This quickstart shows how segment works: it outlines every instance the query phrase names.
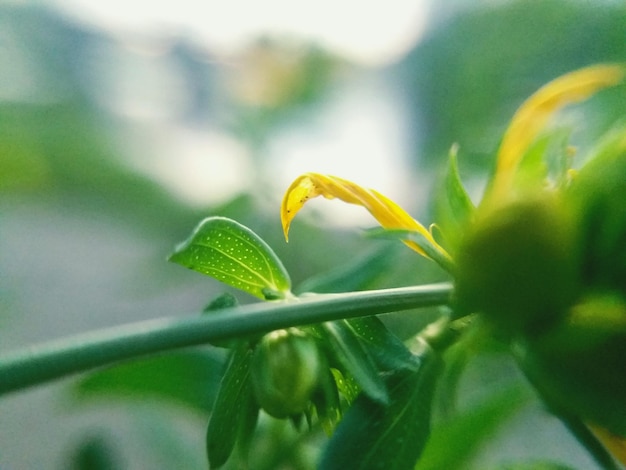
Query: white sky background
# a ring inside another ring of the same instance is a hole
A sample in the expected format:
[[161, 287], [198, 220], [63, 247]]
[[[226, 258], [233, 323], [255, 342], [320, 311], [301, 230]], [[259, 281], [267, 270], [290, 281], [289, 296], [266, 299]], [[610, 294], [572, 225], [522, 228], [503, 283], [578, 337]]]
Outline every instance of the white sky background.
[[[229, 57], [260, 35], [292, 36], [310, 40], [358, 64], [375, 67], [387, 65], [399, 59], [418, 42], [425, 28], [430, 0], [309, 0], [305, 1], [285, 0], [203, 0], [152, 1], [48, 0], [70, 17], [119, 37], [134, 36], [182, 35], [218, 57]], [[283, 189], [300, 173], [311, 171], [335, 174], [377, 189], [403, 204], [408, 202], [409, 174], [403, 168], [406, 146], [400, 109], [389, 90], [374, 88], [381, 83], [369, 83], [330, 105], [310, 130], [306, 128], [272, 142], [273, 153], [267, 163], [276, 171], [276, 184]], [[155, 136], [152, 147], [144, 148], [132, 164], [138, 170], [148, 174], [183, 199], [202, 205], [226, 200], [239, 191], [250, 187], [253, 177], [245, 167], [245, 151], [233, 137], [209, 131], [167, 128], [167, 122], [155, 120]], [[371, 220], [362, 210], [331, 204], [322, 211], [335, 223], [350, 225]], [[125, 96], [140, 96], [149, 84], [144, 82], [144, 89]], [[158, 99], [163, 100], [166, 93], [161, 89]]]
[[359, 62], [371, 64], [380, 64], [392, 61], [409, 49], [422, 34], [430, 0], [252, 0], [156, 0], [112, 0], [104, 2], [100, 0], [48, 0], [68, 14], [85, 22], [113, 31], [124, 32], [176, 30], [181, 28], [198, 41], [223, 51], [230, 51], [260, 34], [266, 33], [291, 34], [318, 41], [324, 46]]

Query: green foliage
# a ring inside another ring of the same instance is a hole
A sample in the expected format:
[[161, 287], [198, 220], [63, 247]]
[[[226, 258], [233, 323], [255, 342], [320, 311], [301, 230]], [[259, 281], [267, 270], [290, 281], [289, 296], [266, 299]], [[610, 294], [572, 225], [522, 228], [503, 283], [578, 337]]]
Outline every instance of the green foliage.
[[[443, 24], [429, 31], [424, 39], [398, 66], [409, 91], [408, 102], [417, 116], [414, 130], [423, 140], [415, 151], [414, 165], [423, 172], [424, 162], [439, 166], [451, 143], [457, 142], [466, 157], [467, 170], [482, 175], [493, 163], [492, 156], [512, 111], [531, 92], [551, 78], [592, 63], [626, 61], [626, 9], [621, 2], [590, 3], [561, 0], [514, 0], [495, 5], [488, 2], [473, 2], [456, 14], [444, 15]], [[592, 141], [623, 117], [624, 91], [615, 90], [616, 96], [600, 103], [590, 119], [584, 119], [584, 132], [590, 133]]]
[[437, 379], [441, 369], [441, 359], [429, 348], [424, 348], [421, 354], [414, 356], [414, 369], [399, 369], [386, 376], [385, 384], [389, 392], [389, 404], [378, 403], [366, 395], [361, 395], [346, 413], [325, 450], [320, 463], [320, 468], [329, 469], [339, 469], [350, 468], [363, 470], [376, 468], [395, 469], [411, 468], [417, 460], [427, 442], [430, 431], [431, 405]]
[[[231, 357], [218, 392], [207, 434], [207, 448], [211, 468], [219, 468], [226, 463], [238, 442], [244, 456], [247, 451], [250, 437], [255, 428], [259, 408], [277, 418], [290, 418], [297, 424], [303, 414], [311, 426], [315, 416], [329, 433], [341, 415], [341, 398], [348, 403], [362, 401], [375, 404], [391, 424], [380, 427], [382, 440], [388, 426], [395, 428], [394, 439], [408, 428], [413, 428], [408, 420], [398, 427], [393, 419], [393, 412], [398, 406], [412, 409], [407, 419], [415, 417], [414, 402], [407, 399], [413, 391], [412, 385], [430, 369], [421, 364], [427, 356], [417, 358], [375, 317], [321, 323], [307, 328], [274, 331], [256, 339], [218, 345], [232, 347]], [[231, 220], [222, 218], [209, 218], [202, 222], [187, 242], [178, 247], [171, 260], [226, 282], [247, 292], [252, 292], [248, 283], [238, 283], [223, 275], [224, 270], [215, 256], [214, 245], [220, 255], [227, 253], [230, 260], [246, 260], [245, 269], [259, 271], [269, 265], [278, 270], [286, 285], [290, 279], [278, 258], [253, 231]], [[344, 270], [343, 275], [349, 279], [357, 268], [370, 273], [359, 276], [361, 282], [368, 282], [383, 258], [378, 254], [360, 261], [353, 269]], [[204, 311], [207, 315], [238, 304], [231, 295], [225, 294], [213, 300]], [[428, 416], [424, 415], [417, 433], [427, 436]], [[403, 445], [409, 456], [414, 454], [414, 445]], [[247, 242], [228, 244], [226, 239], [233, 237]], [[263, 292], [265, 300], [273, 300], [257, 285], [256, 293]], [[432, 393], [434, 381], [424, 380], [426, 385]], [[423, 413], [430, 411], [429, 406], [419, 406], [418, 410]], [[251, 256], [249, 245], [257, 247], [256, 256]], [[386, 441], [375, 444], [391, 450]], [[197, 251], [197, 247], [208, 247], [212, 251]], [[381, 371], [387, 371], [391, 376], [383, 379]], [[390, 404], [390, 393], [394, 393], [394, 404]], [[336, 273], [331, 278], [339, 279]]]
[[618, 435], [626, 434], [626, 410], [623, 405], [626, 388], [623, 378], [626, 373], [624, 358], [626, 354], [626, 302], [621, 296], [596, 294], [581, 301], [569, 311], [568, 316], [548, 331], [540, 335], [529, 337], [519, 345], [518, 354], [524, 370], [551, 406], [568, 414], [580, 416], [583, 420], [600, 425]]
[[391, 371], [405, 369], [411, 370], [416, 368], [415, 358], [403, 343], [393, 334], [389, 331], [378, 317], [371, 316], [346, 320], [347, 324], [365, 347], [371, 355], [378, 368], [383, 371]]
[[456, 250], [462, 230], [471, 220], [475, 211], [475, 207], [468, 194], [461, 180], [458, 165], [458, 145], [451, 148], [449, 156], [448, 163], [441, 187], [440, 195], [435, 200], [438, 224], [441, 226], [445, 236], [443, 241], [445, 246], [452, 252]]
[[626, 170], [626, 126], [622, 126], [616, 128], [603, 139], [592, 152], [590, 158], [574, 179], [568, 191], [568, 196], [576, 209], [576, 213], [580, 227], [580, 238], [578, 242], [583, 249], [583, 270], [585, 282], [599, 289], [618, 289], [626, 296], [626, 254], [623, 249], [626, 232], [626, 186], [623, 181]]
[[458, 228], [465, 225], [470, 221], [475, 209], [474, 205], [461, 181], [458, 166], [456, 150], [454, 147], [450, 154], [449, 162], [444, 183], [444, 187], [446, 191], [446, 199], [451, 209], [452, 215]]
[[217, 391], [216, 384], [221, 375], [221, 371], [225, 358], [219, 351], [191, 350], [160, 355], [103, 369], [93, 373], [80, 380], [73, 389], [74, 395], [84, 401], [100, 399], [131, 398], [142, 399], [149, 397], [180, 404], [202, 412], [209, 411]]
[[235, 348], [221, 382], [219, 390], [213, 408], [213, 412], [208, 427], [206, 440], [207, 452], [210, 468], [219, 468], [228, 460], [238, 439], [249, 434], [256, 424], [256, 415], [258, 415], [258, 408], [252, 398], [252, 392], [249, 379], [252, 351], [247, 344], [243, 343]]
[[477, 449], [488, 439], [492, 437], [499, 426], [514, 413], [518, 411], [528, 397], [523, 389], [517, 388], [502, 390], [483, 404], [458, 417], [453, 421], [438, 427], [433, 432], [421, 458], [415, 466], [415, 470], [437, 470], [445, 468], [462, 468]]
[[[375, 317], [342, 319], [294, 329], [281, 330], [244, 340], [217, 344], [231, 348], [231, 357], [216, 397], [207, 433], [207, 451], [211, 468], [223, 467], [238, 447], [237, 460], [245, 461], [255, 434], [260, 409], [277, 418], [290, 419], [298, 430], [304, 417], [312, 430], [318, 422], [331, 436], [321, 455], [320, 468], [384, 468], [401, 469], [460, 468], [528, 398], [528, 393], [516, 387], [491, 396], [484, 403], [459, 416], [447, 412], [445, 422], [433, 424], [433, 413], [438, 387], [444, 387], [439, 396], [451, 406], [476, 342], [485, 342], [485, 334], [504, 334], [502, 345], [513, 339], [512, 347], [521, 366], [552, 411], [565, 420], [567, 416], [591, 420], [618, 434], [626, 434], [626, 421], [620, 404], [626, 392], [621, 382], [626, 309], [620, 296], [599, 295], [581, 303], [579, 296], [579, 226], [590, 219], [614, 226], [617, 236], [603, 234], [605, 241], [621, 236], [622, 226], [584, 214], [596, 210], [611, 212], [614, 193], [622, 190], [617, 180], [589, 203], [582, 195], [596, 190], [596, 171], [586, 169], [571, 188], [574, 210], [561, 199], [546, 193], [486, 209], [475, 209], [462, 184], [453, 152], [445, 182], [451, 226], [466, 227], [458, 245], [454, 265], [415, 231], [395, 229], [369, 231], [369, 236], [416, 241], [456, 280], [456, 299], [452, 324], [445, 317], [427, 327], [410, 350]], [[188, 240], [177, 248], [171, 260], [266, 300], [300, 301], [290, 293], [290, 278], [279, 259], [264, 241], [248, 228], [227, 218], [215, 217], [204, 220]], [[385, 252], [380, 250], [332, 273], [303, 283], [305, 290], [337, 291], [355, 289], [374, 278], [389, 262]], [[549, 174], [545, 161], [551, 137], [540, 140], [523, 159], [517, 187], [526, 193]], [[581, 443], [603, 465], [607, 462], [593, 435], [571, 428]], [[236, 308], [237, 300], [228, 293], [213, 300], [205, 310], [206, 314]], [[565, 187], [568, 163], [561, 161], [556, 172], [560, 187]], [[613, 156], [623, 141], [610, 140], [601, 148]], [[487, 328], [468, 314], [477, 311], [485, 315]], [[599, 160], [610, 167], [622, 164], [606, 156]], [[560, 468], [558, 463], [541, 461], [540, 468]], [[524, 468], [526, 462], [507, 464], [501, 468]], [[454, 354], [442, 356], [441, 352], [453, 343]], [[475, 323], [474, 334], [463, 336], [465, 328]], [[99, 383], [97, 374], [85, 383]], [[586, 257], [598, 260], [597, 250]], [[446, 357], [451, 366], [444, 375]], [[557, 150], [557, 159], [566, 153]]]
[[[453, 262], [428, 247], [425, 237], [414, 231], [399, 229], [369, 232], [377, 237], [417, 241], [456, 279], [453, 311], [434, 320], [407, 348], [377, 317], [340, 318], [271, 332], [256, 327], [244, 338], [212, 343], [231, 352], [218, 388], [214, 388], [224, 357], [215, 350], [185, 351], [101, 370], [83, 379], [74, 390], [82, 398], [153, 395], [205, 412], [211, 410], [205, 442], [210, 468], [245, 465], [263, 428], [258, 419], [266, 414], [291, 423], [298, 434], [313, 435], [320, 426], [330, 436], [321, 452], [320, 468], [460, 469], [528, 400], [529, 394], [517, 386], [489, 396], [482, 404], [460, 414], [454, 408], [464, 370], [479, 349], [496, 336], [499, 349], [510, 346], [517, 361], [551, 411], [567, 423], [580, 423], [569, 427], [588, 452], [603, 466], [609, 468], [610, 459], [583, 423], [589, 421], [619, 435], [626, 435], [626, 415], [624, 411], [623, 357], [626, 353], [626, 303], [620, 282], [623, 219], [608, 217], [623, 205], [621, 178], [623, 162], [613, 156], [623, 151], [623, 137], [611, 137], [603, 143], [595, 158], [568, 187], [564, 162], [556, 177], [565, 196], [542, 193], [485, 209], [473, 207], [462, 185], [453, 155], [446, 181], [451, 216], [456, 226], [466, 226]], [[277, 316], [281, 307], [304, 312], [310, 302], [331, 306], [354, 299], [353, 311], [371, 312], [365, 298], [358, 300], [353, 293], [317, 295], [308, 292], [297, 298], [291, 291], [290, 277], [275, 252], [250, 229], [228, 218], [212, 217], [204, 220], [169, 259], [274, 304]], [[383, 249], [338, 270], [303, 284], [306, 290], [350, 291], [374, 280], [387, 265], [388, 255]], [[204, 318], [236, 323], [242, 310], [229, 292], [212, 300], [204, 310]], [[521, 167], [529, 182], [549, 175], [544, 161], [550, 138], [531, 148]], [[434, 420], [435, 403], [449, 405], [443, 420]], [[581, 276], [581, 255], [595, 270], [592, 277]], [[536, 468], [563, 468], [559, 462], [537, 461]], [[524, 468], [529, 462], [506, 463], [497, 468]], [[262, 311], [252, 309], [242, 317], [253, 318]], [[382, 302], [373, 312], [386, 311]], [[442, 354], [452, 344], [452, 354]], [[291, 324], [299, 324], [295, 314]]]
[[252, 231], [235, 221], [221, 217], [210, 217], [201, 222], [186, 241], [179, 245], [169, 259], [190, 269], [212, 276], [225, 283], [263, 299], [271, 300], [290, 296], [291, 281], [283, 265], [270, 247]]
[[388, 393], [383, 381], [379, 375], [372, 357], [346, 321], [342, 320], [335, 322], [328, 322], [315, 329], [321, 336], [329, 354], [344, 370], [348, 371], [366, 395], [376, 402], [383, 403], [388, 403]]
[[[436, 288], [402, 304], [393, 303], [395, 293], [376, 291], [357, 296], [354, 291], [378, 287], [385, 275], [401, 266], [406, 272], [419, 271], [418, 264], [396, 257], [385, 247], [308, 279], [292, 294], [290, 275], [269, 245], [245, 225], [224, 217], [205, 218], [169, 259], [271, 304], [241, 307], [230, 292], [215, 299], [183, 329], [166, 319], [156, 331], [144, 324], [109, 334], [106, 350], [83, 337], [0, 359], [0, 391], [4, 392], [94, 366], [158, 350], [164, 354], [98, 370], [73, 386], [74, 396], [82, 400], [158, 398], [161, 403], [175, 403], [208, 417], [206, 445], [210, 468], [303, 468], [321, 454], [320, 468], [461, 469], [529, 399], [527, 393], [516, 388], [488, 394], [483, 402], [459, 413], [453, 405], [462, 396], [466, 369], [488, 343], [512, 354], [552, 414], [577, 426], [568, 426], [601, 468], [617, 468], [584, 423], [591, 422], [624, 437], [626, 433], [624, 366], [626, 330], [626, 209], [626, 149], [623, 125], [617, 127], [589, 153], [589, 162], [573, 177], [569, 128], [543, 134], [525, 153], [514, 178], [515, 196], [494, 209], [474, 206], [460, 176], [456, 150], [452, 150], [442, 182], [435, 233], [455, 259], [449, 259], [420, 233], [399, 229], [370, 231], [370, 237], [415, 241], [455, 281], [454, 304]], [[497, 142], [509, 98], [579, 61], [624, 60], [624, 8], [617, 5], [597, 12], [589, 5], [531, 1], [514, 3], [449, 19], [443, 41], [432, 31], [423, 44], [437, 46], [431, 56], [420, 47], [408, 60], [421, 56], [417, 65], [428, 155], [437, 155], [457, 139], [471, 160], [485, 160]], [[176, 205], [154, 185], [111, 163], [110, 149], [102, 142], [99, 117], [83, 95], [61, 96], [25, 108], [1, 101], [0, 156], [8, 163], [0, 176], [0, 191], [7, 193], [53, 191], [63, 201], [82, 206], [91, 217], [96, 207], [133, 220], [138, 214], [145, 226], [173, 231], [195, 214]], [[261, 157], [271, 131], [318, 103], [339, 60], [312, 46], [297, 53], [269, 40], [258, 43], [255, 52], [286, 80], [273, 85], [275, 101], [261, 103], [234, 93], [235, 132], [246, 140], [255, 156]], [[445, 311], [416, 339], [402, 343], [375, 314], [435, 304]], [[305, 250], [292, 260], [294, 280], [327, 265], [345, 245], [332, 246], [312, 230]], [[110, 452], [102, 441], [88, 440], [80, 447], [75, 463], [79, 468], [112, 467]], [[623, 85], [595, 109], [599, 131], [623, 117]], [[234, 214], [256, 229], [272, 217], [251, 215], [251, 197], [244, 196], [210, 212]], [[502, 461], [501, 470], [564, 469], [568, 466], [552, 460]], [[166, 354], [165, 349], [208, 342], [228, 351], [208, 347]], [[82, 89], [66, 73], [49, 88]], [[16, 28], [23, 40], [43, 41], [34, 30]], [[53, 60], [39, 46], [35, 63]], [[539, 74], [519, 77], [520, 65]], [[458, 53], [467, 45], [471, 36], [472, 54]], [[284, 69], [284, 56], [298, 59]], [[451, 405], [437, 416], [437, 403]], [[157, 434], [173, 431], [161, 422]], [[496, 39], [507, 43], [503, 48], [492, 47]], [[257, 157], [258, 169], [268, 172]], [[400, 278], [404, 286], [414, 278]]]

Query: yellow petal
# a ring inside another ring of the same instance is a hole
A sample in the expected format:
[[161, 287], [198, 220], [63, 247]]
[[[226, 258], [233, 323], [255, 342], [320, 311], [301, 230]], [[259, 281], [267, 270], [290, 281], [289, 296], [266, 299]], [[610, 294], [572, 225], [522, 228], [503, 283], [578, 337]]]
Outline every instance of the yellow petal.
[[[321, 195], [328, 199], [337, 198], [347, 203], [359, 205], [367, 209], [378, 222], [385, 228], [393, 228], [417, 231], [443, 255], [448, 257], [447, 253], [436, 242], [429, 231], [394, 202], [376, 191], [371, 189], [366, 189], [354, 183], [344, 179], [332, 176], [313, 173], [307, 173], [298, 177], [290, 186], [284, 195], [281, 207], [281, 218], [284, 234], [287, 241], [291, 221], [308, 200]], [[406, 241], [407, 245], [422, 255], [427, 256], [423, 249], [411, 241]]]
[[591, 425], [587, 425], [595, 435], [602, 443], [607, 450], [622, 464], [626, 466], [626, 438], [624, 437], [618, 436], [599, 426]]
[[568, 73], [550, 82], [542, 87], [522, 104], [512, 118], [510, 125], [504, 136], [498, 153], [494, 180], [489, 196], [490, 200], [500, 200], [510, 191], [515, 172], [524, 154], [545, 126], [552, 115], [567, 104], [584, 100], [603, 88], [615, 85], [622, 81], [626, 73], [626, 68], [622, 65], [616, 65], [605, 64], [592, 66]]

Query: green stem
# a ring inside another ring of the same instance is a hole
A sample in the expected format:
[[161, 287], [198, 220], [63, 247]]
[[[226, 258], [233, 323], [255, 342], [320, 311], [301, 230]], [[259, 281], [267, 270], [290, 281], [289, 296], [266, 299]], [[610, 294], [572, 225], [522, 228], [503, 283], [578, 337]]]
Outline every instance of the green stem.
[[449, 302], [452, 287], [449, 283], [339, 294], [326, 294], [281, 302], [267, 302], [217, 312], [207, 315], [181, 319], [161, 319], [140, 322], [83, 334], [26, 348], [0, 356], [0, 394], [13, 391], [78, 372], [147, 354], [219, 340], [248, 336], [288, 327], [390, 312], [445, 304]]

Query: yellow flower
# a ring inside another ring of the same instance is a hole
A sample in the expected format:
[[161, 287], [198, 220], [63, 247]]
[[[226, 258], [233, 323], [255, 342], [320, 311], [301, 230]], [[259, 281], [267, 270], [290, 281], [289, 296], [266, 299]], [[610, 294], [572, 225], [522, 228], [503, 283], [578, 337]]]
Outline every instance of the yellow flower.
[[[488, 202], [503, 202], [512, 194], [514, 177], [520, 162], [528, 149], [546, 125], [550, 117], [567, 104], [585, 99], [601, 89], [617, 84], [625, 78], [626, 68], [620, 64], [591, 66], [564, 75], [546, 84], [523, 103], [514, 115], [502, 141], [497, 157], [496, 171], [489, 190], [483, 200], [483, 206]], [[448, 268], [452, 265], [451, 257], [434, 239], [431, 232], [405, 212], [400, 206], [375, 190], [364, 188], [350, 181], [338, 177], [313, 173], [306, 173], [295, 179], [284, 195], [281, 208], [281, 218], [284, 234], [287, 241], [291, 221], [308, 200], [321, 195], [328, 199], [337, 198], [347, 203], [359, 205], [367, 209], [385, 229], [403, 229], [417, 235], [404, 242], [412, 249], [424, 256], [433, 259]]]
[[[512, 194], [514, 177], [520, 162], [530, 146], [546, 125], [550, 117], [564, 106], [570, 103], [583, 100], [603, 88], [617, 84], [625, 77], [626, 71], [622, 65], [596, 65], [566, 74], [546, 84], [523, 103], [514, 115], [501, 143], [497, 158], [496, 171], [489, 190], [483, 200], [483, 206], [488, 202], [503, 202]], [[452, 265], [452, 261], [449, 255], [434, 239], [430, 231], [414, 219], [397, 204], [375, 190], [364, 188], [350, 181], [338, 177], [313, 173], [307, 173], [296, 178], [285, 193], [281, 208], [281, 219], [284, 233], [287, 240], [291, 221], [308, 200], [321, 195], [328, 199], [337, 198], [347, 203], [359, 205], [367, 209], [383, 228], [407, 230], [412, 235], [404, 243], [420, 254], [437, 262], [449, 271]]]
[[306, 173], [295, 179], [284, 195], [281, 207], [281, 218], [284, 234], [287, 241], [291, 221], [308, 200], [321, 195], [328, 199], [337, 198], [347, 203], [359, 205], [367, 209], [382, 227], [389, 229], [403, 229], [415, 233], [424, 243], [420, 244], [410, 240], [405, 241], [406, 245], [425, 257], [437, 260], [441, 258], [451, 263], [449, 255], [435, 240], [429, 230], [414, 219], [397, 204], [375, 190], [364, 188], [350, 181], [338, 177], [313, 173]]
[[[531, 96], [519, 107], [503, 137], [497, 156], [495, 174], [479, 208], [478, 222], [493, 211], [496, 205], [507, 204], [516, 201], [514, 183], [520, 163], [529, 149], [547, 125], [549, 120], [555, 113], [568, 104], [585, 100], [600, 90], [621, 83], [626, 75], [626, 66], [617, 64], [604, 64], [587, 67], [564, 75], [548, 83]], [[435, 261], [454, 274], [450, 256], [434, 239], [430, 231], [414, 219], [395, 203], [373, 189], [366, 189], [354, 183], [337, 177], [312, 173], [307, 173], [298, 177], [290, 186], [284, 196], [281, 208], [281, 219], [284, 233], [287, 240], [291, 221], [308, 200], [321, 195], [328, 199], [337, 198], [347, 203], [359, 205], [367, 209], [385, 229], [399, 229], [407, 232], [405, 244], [420, 254]], [[613, 435], [602, 427], [588, 424], [596, 436], [617, 459], [626, 465], [626, 437]], [[570, 169], [567, 174], [570, 178], [574, 171]]]
[[511, 194], [513, 180], [519, 164], [529, 147], [545, 127], [550, 117], [566, 105], [586, 99], [601, 89], [615, 85], [622, 81], [626, 73], [626, 69], [623, 65], [613, 64], [603, 64], [588, 67], [562, 75], [542, 87], [525, 101], [518, 109], [514, 115], [508, 128], [503, 137], [497, 156], [496, 170], [490, 191], [485, 199], [491, 202], [501, 201]]

